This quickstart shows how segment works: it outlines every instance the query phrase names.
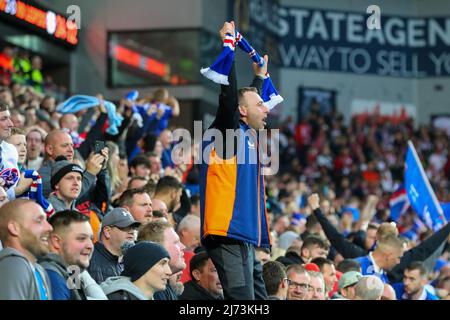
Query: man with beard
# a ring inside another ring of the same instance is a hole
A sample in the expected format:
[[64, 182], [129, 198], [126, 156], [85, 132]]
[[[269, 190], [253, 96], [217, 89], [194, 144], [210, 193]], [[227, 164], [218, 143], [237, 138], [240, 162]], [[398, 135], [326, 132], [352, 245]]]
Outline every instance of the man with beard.
[[119, 206], [124, 208], [130, 212], [135, 220], [144, 225], [152, 221], [153, 217], [153, 206], [152, 201], [149, 195], [143, 187], [139, 189], [135, 189], [127, 190], [123, 192], [119, 199]]
[[140, 228], [137, 241], [139, 242], [144, 241], [150, 241], [159, 243], [167, 250], [170, 256], [169, 266], [170, 266], [172, 273], [169, 279], [169, 286], [167, 286], [166, 290], [158, 292], [154, 296], [154, 300], [178, 300], [178, 296], [182, 294], [183, 285], [180, 281], [181, 273], [185, 268], [186, 264], [184, 260], [184, 251], [185, 247], [181, 242], [179, 237], [172, 226], [167, 222], [160, 220], [156, 221], [153, 221]]
[[[173, 214], [175, 210], [179, 207], [182, 193], [182, 185], [175, 177], [169, 176], [164, 176], [158, 181], [155, 192], [154, 200], [159, 200], [165, 203], [169, 214]], [[177, 223], [181, 220], [182, 217], [173, 216], [174, 221]]]
[[398, 300], [439, 300], [436, 296], [426, 290], [425, 286], [428, 282], [428, 273], [423, 263], [423, 262], [416, 261], [411, 263], [404, 271], [403, 283], [394, 284], [393, 286], [397, 296]]
[[119, 261], [122, 254], [122, 249], [125, 243], [134, 244], [135, 238], [135, 232], [140, 225], [125, 208], [118, 208], [112, 209], [103, 219], [100, 234], [100, 240], [93, 246], [95, 248], [88, 270], [93, 279], [99, 284], [100, 284], [108, 278], [111, 277], [119, 276], [123, 270], [123, 264]]
[[223, 292], [217, 272], [217, 270], [206, 252], [200, 252], [192, 257], [190, 261], [190, 271], [192, 280], [189, 281], [184, 284], [185, 288], [183, 293], [180, 297], [181, 300], [223, 300]]
[[46, 220], [46, 216], [42, 208], [32, 200], [22, 199], [17, 199], [3, 205], [0, 209], [0, 239], [3, 244], [4, 248], [0, 253], [0, 300], [46, 300], [51, 299], [50, 282], [46, 273], [42, 267], [37, 262], [37, 258], [48, 253], [48, 243], [49, 237], [52, 227]]
[[85, 300], [89, 299], [104, 300], [108, 299], [98, 284], [91, 277], [86, 270], [89, 266], [94, 247], [92, 242], [93, 236], [92, 228], [89, 223], [89, 218], [77, 211], [71, 210], [65, 210], [55, 214], [48, 220], [54, 229], [50, 235], [50, 243], [49, 245], [50, 253], [39, 261], [48, 273], [50, 280], [54, 300]]

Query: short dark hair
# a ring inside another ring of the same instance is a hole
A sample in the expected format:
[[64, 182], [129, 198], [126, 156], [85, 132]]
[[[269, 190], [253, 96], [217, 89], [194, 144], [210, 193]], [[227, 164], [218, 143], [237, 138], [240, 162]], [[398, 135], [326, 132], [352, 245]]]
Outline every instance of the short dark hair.
[[322, 257], [318, 257], [314, 259], [310, 262], [316, 264], [319, 268], [322, 273], [324, 265], [328, 264], [329, 265], [333, 265], [333, 262], [330, 260]]
[[56, 232], [69, 227], [70, 225], [74, 223], [89, 222], [89, 218], [85, 215], [78, 211], [74, 210], [65, 210], [54, 213], [48, 220], [49, 224], [53, 227], [53, 232]]
[[197, 194], [196, 194], [190, 197], [191, 206], [192, 205], [198, 205], [198, 204], [200, 200], [200, 196]]
[[361, 271], [361, 267], [359, 262], [355, 260], [351, 259], [345, 259], [339, 263], [336, 268], [339, 271], [343, 273], [345, 273], [351, 271], [355, 271], [359, 272]]
[[135, 168], [140, 165], [143, 165], [147, 167], [148, 168], [152, 167], [151, 166], [149, 159], [144, 155], [138, 155], [131, 161], [130, 166], [131, 167]]
[[404, 269], [410, 271], [414, 270], [418, 270], [420, 274], [421, 277], [425, 277], [428, 273], [427, 269], [425, 267], [423, 262], [419, 261], [413, 261]]
[[132, 189], [125, 190], [120, 197], [118, 201], [119, 206], [122, 207], [125, 205], [130, 207], [133, 203], [133, 196], [136, 194], [140, 194], [147, 193], [143, 186], [142, 188]]
[[204, 267], [207, 263], [209, 258], [210, 258], [207, 252], [201, 252], [196, 254], [191, 258], [190, 263], [190, 273], [192, 280], [196, 281], [193, 275], [193, 271], [195, 270], [199, 270], [199, 271], [204, 268]]
[[156, 186], [155, 194], [162, 194], [167, 193], [174, 189], [178, 190], [182, 188], [182, 184], [179, 182], [177, 178], [170, 176], [163, 176], [158, 182]]
[[244, 94], [247, 92], [253, 92], [258, 93], [258, 92], [257, 88], [253, 87], [243, 87], [238, 90], [238, 101], [239, 105], [242, 105], [244, 97]]
[[311, 247], [317, 245], [319, 248], [328, 250], [330, 248], [329, 247], [325, 240], [319, 236], [314, 235], [310, 235], [305, 238], [303, 243], [302, 250], [306, 248], [309, 249], [311, 249]]
[[277, 292], [280, 284], [286, 277], [286, 272], [285, 268], [283, 264], [277, 261], [267, 261], [263, 266], [263, 272], [262, 274], [266, 289], [268, 295], [275, 295]]
[[0, 100], [0, 112], [7, 111], [11, 109], [11, 108], [8, 103], [2, 100]]
[[305, 226], [307, 230], [311, 230], [310, 229], [315, 227], [319, 222], [315, 215], [309, 215], [306, 220], [306, 222]]

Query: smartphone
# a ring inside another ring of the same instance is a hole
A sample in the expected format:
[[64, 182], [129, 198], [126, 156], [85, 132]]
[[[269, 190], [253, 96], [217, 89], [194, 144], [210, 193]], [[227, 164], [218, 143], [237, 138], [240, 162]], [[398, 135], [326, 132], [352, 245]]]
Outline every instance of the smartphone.
[[105, 141], [95, 141], [94, 152], [96, 154], [101, 154], [101, 152], [105, 147], [106, 146]]

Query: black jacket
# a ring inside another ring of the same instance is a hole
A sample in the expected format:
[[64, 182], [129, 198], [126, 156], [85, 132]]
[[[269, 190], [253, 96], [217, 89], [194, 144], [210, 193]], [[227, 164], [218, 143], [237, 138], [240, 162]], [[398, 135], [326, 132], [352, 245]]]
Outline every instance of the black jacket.
[[184, 289], [183, 293], [179, 298], [179, 300], [223, 300], [223, 297], [215, 297], [212, 295], [205, 289], [192, 280], [190, 280], [184, 284]]
[[109, 252], [101, 242], [97, 242], [94, 246], [94, 251], [88, 269], [88, 271], [92, 278], [99, 284], [106, 280], [107, 278], [112, 277], [119, 276], [123, 270], [123, 265], [119, 261], [119, 257], [116, 256]]
[[302, 259], [297, 253], [290, 251], [285, 254], [285, 256], [280, 256], [275, 260], [281, 263], [286, 267], [290, 265], [297, 264], [301, 265], [305, 263]]
[[178, 300], [178, 297], [174, 291], [170, 286], [171, 285], [167, 285], [166, 289], [163, 291], [159, 291], [155, 293], [153, 297], [155, 301], [156, 300]]
[[[417, 246], [405, 252], [398, 265], [388, 272], [387, 272], [390, 283], [394, 283], [401, 282], [403, 278], [403, 270], [414, 261], [425, 261], [435, 254], [438, 249], [442, 248], [442, 244], [446, 241], [450, 233], [450, 223], [448, 223], [443, 228]], [[313, 211], [313, 212], [321, 225], [324, 232], [331, 243], [340, 254], [345, 258], [355, 258], [367, 255], [368, 251], [352, 243], [343, 236], [328, 220], [319, 208]]]

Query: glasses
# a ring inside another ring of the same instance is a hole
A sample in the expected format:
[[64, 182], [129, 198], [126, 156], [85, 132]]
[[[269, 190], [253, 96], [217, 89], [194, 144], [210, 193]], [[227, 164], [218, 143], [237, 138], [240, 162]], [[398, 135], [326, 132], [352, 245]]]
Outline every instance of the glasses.
[[310, 287], [310, 285], [305, 283], [298, 283], [291, 280], [287, 278], [284, 279], [287, 281], [289, 288], [293, 289], [297, 288], [303, 291], [307, 291]]

